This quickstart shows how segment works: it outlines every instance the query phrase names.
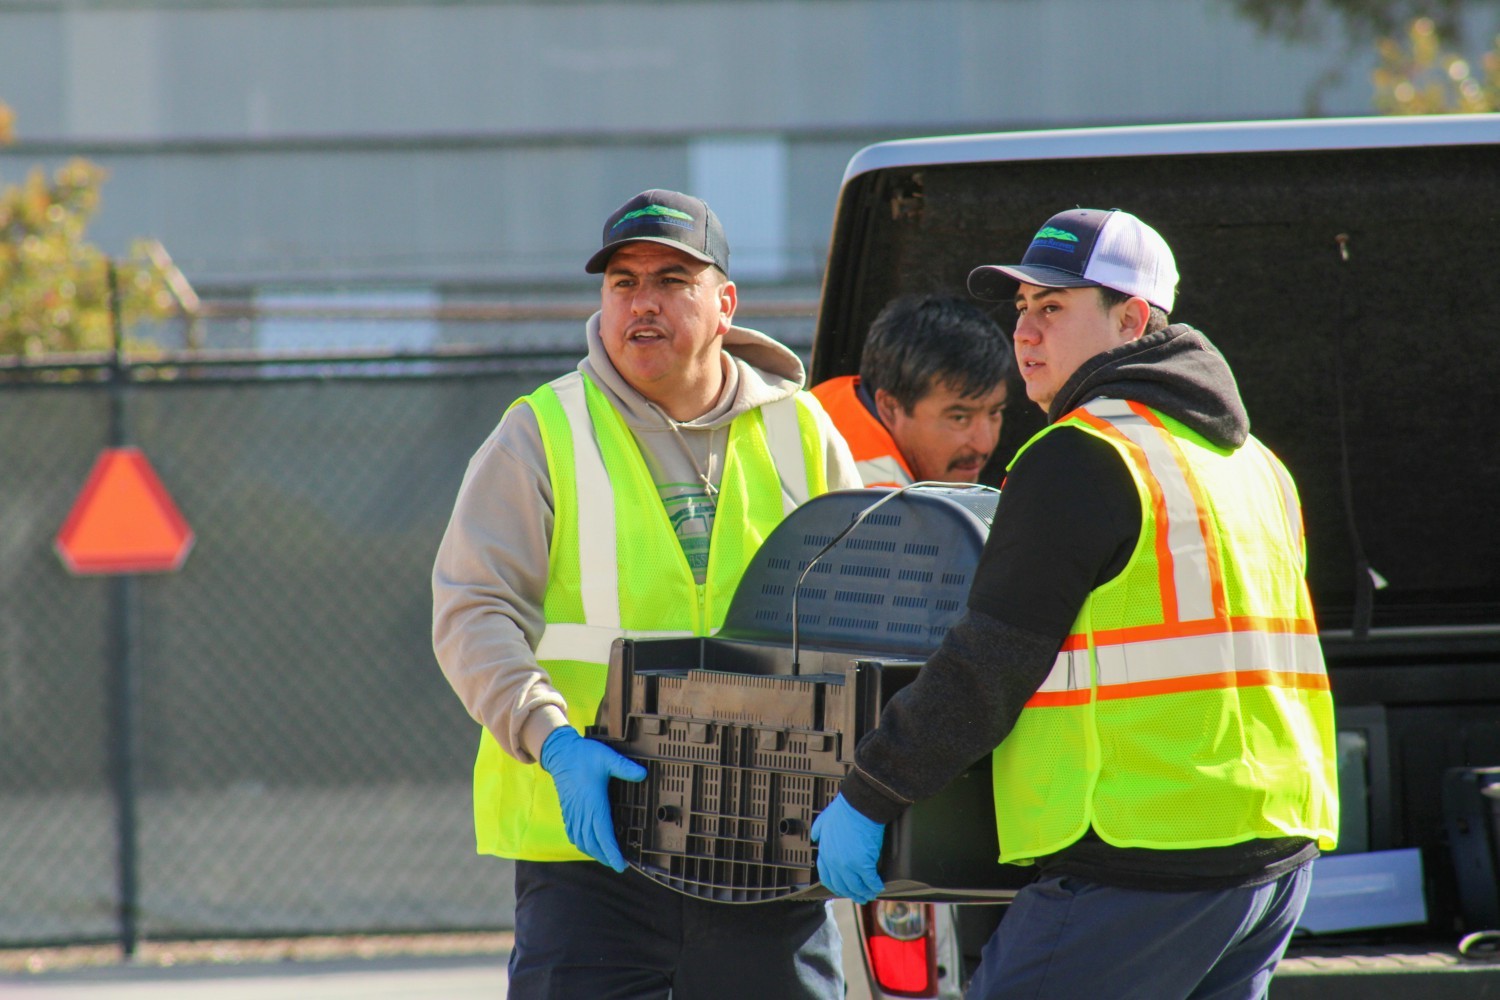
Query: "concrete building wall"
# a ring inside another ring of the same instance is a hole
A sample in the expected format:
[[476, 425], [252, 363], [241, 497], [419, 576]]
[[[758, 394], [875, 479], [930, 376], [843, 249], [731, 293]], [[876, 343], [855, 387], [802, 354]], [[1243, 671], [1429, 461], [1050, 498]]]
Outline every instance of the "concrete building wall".
[[582, 287], [581, 266], [609, 209], [645, 186], [670, 186], [709, 192], [751, 281], [805, 288], [816, 286], [843, 166], [861, 145], [897, 136], [1083, 125], [1370, 114], [1369, 52], [1330, 78], [1344, 54], [1265, 39], [1221, 0], [582, 0], [571, 2], [324, 0], [12, 0], [0, 9], [0, 95], [17, 113], [18, 142], [0, 151], [0, 180], [17, 180], [30, 166], [84, 154], [112, 171], [92, 237], [112, 253], [138, 235], [159, 237], [195, 285], [231, 293], [268, 287], [414, 283], [444, 288]]

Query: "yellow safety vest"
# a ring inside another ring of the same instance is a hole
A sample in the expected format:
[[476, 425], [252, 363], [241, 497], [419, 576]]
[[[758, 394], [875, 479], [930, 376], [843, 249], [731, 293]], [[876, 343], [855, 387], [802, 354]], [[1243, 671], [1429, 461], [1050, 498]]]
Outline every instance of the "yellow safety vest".
[[[757, 548], [784, 516], [802, 502], [827, 490], [824, 445], [815, 416], [802, 393], [740, 415], [730, 424], [725, 465], [718, 493], [705, 584], [697, 584], [634, 437], [616, 409], [584, 375], [574, 371], [520, 400], [531, 407], [540, 428], [555, 503], [544, 610], [545, 629], [535, 653], [566, 702], [568, 721], [580, 731], [593, 724], [604, 691], [611, 643], [618, 637], [709, 635], [720, 627], [740, 577]], [[488, 731], [482, 730], [474, 774], [475, 823], [478, 853], [532, 861], [587, 860], [566, 837], [554, 780], [538, 765], [523, 765], [504, 752]]]
[[1228, 845], [1253, 839], [1306, 836], [1327, 850], [1334, 847], [1338, 821], [1335, 732], [1331, 697], [1305, 577], [1305, 552], [1300, 505], [1294, 483], [1280, 461], [1254, 437], [1234, 451], [1217, 447], [1176, 420], [1136, 402], [1097, 398], [1039, 433], [1025, 447], [1059, 427], [1076, 427], [1109, 443], [1125, 459], [1143, 508], [1139, 541], [1121, 574], [1089, 594], [1047, 678], [992, 757], [1000, 862], [1026, 863], [1069, 846], [1092, 827], [1105, 842], [1124, 847], [1179, 849]]

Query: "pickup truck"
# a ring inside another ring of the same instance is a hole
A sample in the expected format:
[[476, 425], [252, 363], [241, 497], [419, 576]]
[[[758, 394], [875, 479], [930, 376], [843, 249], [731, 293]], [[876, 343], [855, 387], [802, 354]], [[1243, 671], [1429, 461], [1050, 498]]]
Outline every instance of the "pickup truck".
[[[1069, 206], [1127, 209], [1154, 225], [1174, 248], [1182, 279], [1174, 318], [1198, 326], [1218, 345], [1235, 370], [1255, 431], [1289, 465], [1302, 493], [1310, 555], [1309, 575], [1340, 722], [1341, 848], [1315, 866], [1314, 893], [1353, 892], [1352, 912], [1299, 934], [1274, 981], [1277, 998], [1500, 997], [1500, 970], [1491, 939], [1460, 955], [1464, 935], [1488, 930], [1473, 903], [1494, 897], [1492, 856], [1475, 872], [1457, 863], [1451, 801], [1445, 818], [1444, 785], [1452, 768], [1500, 766], [1500, 278], [1500, 114], [1127, 127], [913, 139], [869, 146], [850, 160], [839, 195], [812, 356], [812, 383], [856, 371], [867, 326], [885, 302], [905, 292], [963, 292], [975, 265], [1016, 260], [1043, 219]], [[850, 997], [957, 997], [1004, 906], [882, 899], [854, 912], [868, 983], [852, 974]], [[1042, 415], [1014, 386], [998, 456], [984, 480], [997, 485], [1008, 457], [1042, 425]]]

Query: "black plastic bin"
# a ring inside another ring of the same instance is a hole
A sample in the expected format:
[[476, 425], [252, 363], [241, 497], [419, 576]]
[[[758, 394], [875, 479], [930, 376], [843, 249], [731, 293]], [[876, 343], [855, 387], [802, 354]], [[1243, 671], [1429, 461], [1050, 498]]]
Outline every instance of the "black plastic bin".
[[[593, 735], [647, 767], [644, 783], [610, 782], [617, 838], [628, 862], [649, 877], [689, 895], [726, 902], [828, 898], [817, 877], [811, 824], [836, 795], [859, 738], [875, 725], [884, 702], [913, 678], [961, 611], [995, 499], [984, 491], [913, 491], [891, 497], [872, 514], [860, 516], [890, 491], [862, 490], [827, 495], [799, 508], [764, 544], [736, 593], [724, 630], [713, 638], [621, 640], [614, 645], [609, 683]], [[988, 757], [887, 827], [880, 865], [886, 898], [1007, 899], [1032, 876], [1028, 870], [999, 864]], [[794, 642], [791, 594], [799, 596]], [[858, 530], [839, 536], [859, 516]]]

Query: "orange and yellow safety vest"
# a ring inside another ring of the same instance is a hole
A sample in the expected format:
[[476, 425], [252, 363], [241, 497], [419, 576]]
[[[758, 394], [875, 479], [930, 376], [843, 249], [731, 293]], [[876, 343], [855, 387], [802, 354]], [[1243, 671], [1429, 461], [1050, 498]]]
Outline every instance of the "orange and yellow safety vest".
[[1069, 846], [1092, 827], [1105, 842], [1118, 846], [1169, 849], [1222, 846], [1257, 838], [1308, 837], [1331, 850], [1338, 826], [1335, 734], [1331, 695], [1306, 582], [1301, 510], [1294, 483], [1280, 461], [1254, 437], [1235, 451], [1218, 447], [1176, 420], [1136, 402], [1102, 398], [1091, 401], [1040, 432], [1016, 456], [1059, 427], [1075, 427], [1110, 444], [1127, 463], [1143, 510], [1139, 542], [1121, 573], [1089, 594], [1046, 679], [992, 757], [1000, 861], [1026, 863]]
[[867, 487], [884, 486], [899, 487], [911, 484], [914, 480], [911, 471], [889, 431], [866, 407], [857, 392], [859, 376], [842, 376], [821, 383], [810, 391], [820, 400], [832, 421], [849, 445], [863, 483]]

